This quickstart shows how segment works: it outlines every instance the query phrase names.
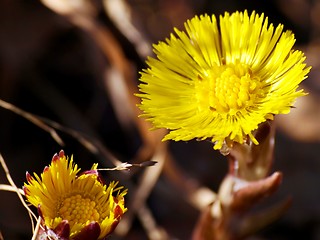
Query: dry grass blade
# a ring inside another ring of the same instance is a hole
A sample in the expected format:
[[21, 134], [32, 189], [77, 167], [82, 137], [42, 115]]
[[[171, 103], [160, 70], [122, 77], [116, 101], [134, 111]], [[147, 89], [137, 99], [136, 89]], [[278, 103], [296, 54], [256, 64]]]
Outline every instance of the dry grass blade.
[[65, 127], [58, 123], [48, 119], [41, 117], [35, 115], [25, 111], [11, 104], [0, 99], [0, 106], [15, 113], [24, 118], [28, 120], [40, 128], [44, 130], [49, 133], [52, 137], [59, 145], [64, 146], [64, 142], [63, 141], [58, 134], [55, 129], [60, 130], [70, 135], [76, 139], [86, 148], [92, 153], [96, 155], [100, 152], [116, 166], [121, 166], [123, 163], [113, 156], [109, 150], [104, 147], [102, 143], [96, 139], [93, 139], [79, 132], [69, 128]]
[[15, 187], [10, 185], [4, 184], [0, 184], [0, 191], [2, 190], [4, 191], [17, 192], [17, 190], [21, 193], [20, 194], [24, 195], [24, 193], [22, 189], [15, 189], [17, 188]]
[[15, 106], [14, 105], [0, 99], [0, 106], [15, 113], [20, 116], [28, 120], [40, 128], [49, 133], [52, 137], [59, 145], [64, 146], [64, 143], [55, 130], [47, 125], [38, 117]]
[[52, 137], [59, 145], [64, 146], [64, 142], [63, 141], [58, 134], [55, 129], [60, 130], [70, 135], [76, 139], [88, 150], [95, 155], [98, 155], [100, 151], [107, 159], [108, 159], [118, 168], [124, 164], [112, 155], [113, 154], [107, 149], [103, 145], [99, 140], [95, 139], [89, 137], [84, 134], [69, 128], [65, 127], [58, 123], [48, 119], [41, 117], [35, 115], [25, 111], [11, 104], [0, 99], [0, 106], [15, 113], [24, 118], [28, 120], [40, 128], [44, 130], [49, 133]]
[[[11, 176], [8, 168], [1, 154], [0, 155], [0, 160], [2, 167], [3, 168], [8, 181], [10, 184], [15, 190], [20, 200], [23, 205], [27, 210], [28, 212], [32, 217], [31, 217], [30, 217], [32, 225], [32, 229], [34, 229], [34, 225], [33, 220], [32, 218], [33, 216], [36, 220], [37, 218], [30, 208], [29, 208], [24, 199], [22, 195], [23, 191], [17, 187], [14, 182]], [[20, 192], [22, 191], [22, 193]]]
[[63, 132], [68, 134], [74, 138], [78, 141], [89, 151], [93, 154], [96, 155], [103, 154], [104, 158], [110, 160], [114, 166], [118, 167], [123, 166], [124, 163], [117, 159], [101, 142], [101, 141], [96, 138], [92, 137], [80, 132], [64, 126], [54, 121], [45, 118], [41, 118], [41, 120], [50, 126]]
[[35, 226], [34, 233], [31, 240], [36, 240], [38, 236], [38, 234], [39, 230], [41, 226], [40, 222], [41, 224], [41, 218], [39, 217], [37, 221], [36, 228]]

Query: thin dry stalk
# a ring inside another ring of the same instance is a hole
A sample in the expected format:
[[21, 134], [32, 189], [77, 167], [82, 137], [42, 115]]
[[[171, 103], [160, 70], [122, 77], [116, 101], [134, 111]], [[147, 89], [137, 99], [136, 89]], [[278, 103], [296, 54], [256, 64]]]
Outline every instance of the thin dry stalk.
[[29, 214], [30, 216], [31, 214], [30, 220], [31, 218], [32, 229], [34, 229], [34, 223], [32, 217], [37, 220], [37, 217], [36, 216], [28, 206], [25, 201], [23, 197], [23, 190], [18, 188], [15, 184], [11, 176], [8, 168], [6, 164], [4, 159], [0, 153], [0, 160], [2, 167], [3, 168], [7, 179], [10, 184], [17, 194], [20, 200], [23, 205], [27, 210]]
[[49, 133], [52, 137], [59, 145], [64, 146], [64, 143], [55, 130], [47, 125], [43, 122], [36, 116], [17, 107], [5, 101], [0, 99], [0, 106], [15, 113], [20, 116], [28, 120], [40, 128]]
[[35, 229], [34, 227], [34, 232], [31, 240], [36, 240], [38, 236], [38, 233], [41, 227], [41, 220], [40, 216], [37, 220], [37, 223]]
[[0, 192], [1, 190], [4, 191], [17, 192], [17, 190], [21, 193], [20, 194], [24, 195], [24, 193], [22, 189], [16, 189], [15, 187], [10, 185], [4, 184], [0, 184]]
[[57, 129], [68, 134], [73, 137], [77, 140], [88, 150], [95, 155], [102, 153], [104, 157], [112, 162], [114, 166], [118, 167], [124, 164], [119, 160], [105, 147], [103, 145], [98, 139], [87, 136], [84, 134], [70, 128], [63, 126], [56, 122], [33, 114], [29, 112], [23, 110], [11, 104], [0, 99], [0, 106], [15, 113], [20, 116], [28, 120], [40, 128], [44, 130], [49, 133], [52, 137], [59, 145], [64, 146], [64, 142], [58, 134], [55, 129]]

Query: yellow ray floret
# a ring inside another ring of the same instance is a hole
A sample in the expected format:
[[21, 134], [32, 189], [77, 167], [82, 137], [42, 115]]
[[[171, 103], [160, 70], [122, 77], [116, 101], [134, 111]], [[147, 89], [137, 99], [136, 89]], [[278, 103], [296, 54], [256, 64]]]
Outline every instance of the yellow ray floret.
[[219, 23], [214, 15], [210, 17], [207, 15], [197, 16], [186, 22], [184, 31], [177, 30], [164, 42], [160, 42], [153, 47], [157, 58], [148, 57], [147, 63], [149, 67], [142, 72], [139, 86], [141, 102], [139, 106], [143, 113], [142, 115], [152, 122], [155, 128], [165, 128], [171, 131], [163, 139], [185, 140], [210, 138], [215, 144], [214, 149], [221, 149], [224, 142], [234, 141], [242, 144], [249, 138], [253, 143], [258, 144], [252, 133], [257, 129], [260, 123], [272, 118], [276, 114], [285, 114], [289, 112], [296, 98], [305, 95], [304, 90], [297, 90], [300, 83], [307, 77], [310, 67], [306, 67], [304, 54], [300, 51], [292, 49], [296, 39], [291, 31], [283, 31], [283, 25], [279, 25], [275, 28], [263, 14], [259, 15], [254, 12], [250, 15], [245, 11], [220, 16]]

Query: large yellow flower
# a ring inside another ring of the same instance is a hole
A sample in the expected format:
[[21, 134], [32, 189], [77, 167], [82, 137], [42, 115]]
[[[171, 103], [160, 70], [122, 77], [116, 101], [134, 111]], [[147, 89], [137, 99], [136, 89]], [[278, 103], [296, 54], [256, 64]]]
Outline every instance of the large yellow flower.
[[124, 196], [127, 191], [119, 191], [124, 187], [117, 187], [117, 182], [111, 182], [108, 187], [103, 183], [97, 171], [97, 164], [93, 165], [92, 169], [77, 176], [80, 170], [73, 162], [73, 158], [69, 161], [65, 156], [63, 150], [59, 154], [54, 155], [50, 166], [46, 167], [40, 177], [36, 173], [33, 177], [27, 172], [27, 183], [24, 184], [25, 195], [30, 203], [38, 208], [47, 230], [56, 234], [64, 239], [88, 239], [84, 237], [91, 239], [102, 239], [112, 232], [120, 220], [122, 215], [127, 210], [124, 205]]
[[297, 90], [299, 83], [305, 79], [310, 68], [306, 67], [304, 54], [300, 51], [292, 49], [296, 39], [291, 31], [283, 31], [283, 25], [279, 25], [275, 28], [263, 14], [259, 15], [254, 12], [250, 15], [245, 11], [222, 15], [218, 24], [215, 16], [210, 17], [207, 15], [197, 16], [185, 23], [185, 31], [176, 30], [165, 42], [160, 42], [153, 47], [157, 58], [149, 57], [147, 61], [149, 68], [144, 70], [141, 74], [140, 94], [136, 94], [143, 100], [139, 106], [144, 113], [142, 115], [152, 122], [155, 128], [166, 128], [170, 130], [164, 139], [185, 140], [210, 138], [215, 144], [214, 149], [220, 149], [225, 142], [229, 143], [236, 142], [243, 143], [250, 140], [254, 143], [259, 144], [253, 135], [253, 131], [257, 129], [259, 124], [273, 118], [274, 114], [285, 114], [289, 112], [296, 98], [306, 94], [301, 90]]

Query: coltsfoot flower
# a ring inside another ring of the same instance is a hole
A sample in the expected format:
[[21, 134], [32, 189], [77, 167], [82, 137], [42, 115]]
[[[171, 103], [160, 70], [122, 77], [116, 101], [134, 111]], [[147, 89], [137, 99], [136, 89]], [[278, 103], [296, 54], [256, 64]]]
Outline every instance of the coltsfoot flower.
[[283, 31], [283, 25], [274, 26], [268, 23], [268, 18], [254, 12], [250, 15], [245, 11], [220, 16], [219, 23], [214, 15], [210, 16], [206, 15], [196, 16], [185, 23], [185, 31], [174, 29], [175, 33], [163, 42], [154, 45], [155, 58], [149, 57], [147, 61], [148, 67], [141, 74], [140, 93], [136, 95], [141, 98], [140, 109], [145, 113], [141, 114], [152, 122], [155, 128], [166, 128], [170, 131], [163, 139], [182, 140], [187, 141], [195, 138], [202, 140], [209, 138], [215, 143], [214, 148], [220, 150], [225, 143], [237, 142], [241, 144], [250, 141], [258, 145], [253, 132], [258, 128], [259, 124], [273, 118], [274, 114], [288, 114], [296, 98], [307, 94], [302, 90], [297, 90], [299, 84], [307, 77], [310, 67], [306, 67], [304, 54], [300, 51], [292, 49], [295, 42], [294, 34], [290, 31]]
[[112, 232], [119, 222], [122, 216], [127, 210], [124, 204], [124, 196], [127, 191], [122, 191], [124, 187], [117, 187], [117, 182], [111, 182], [107, 187], [103, 182], [97, 170], [97, 164], [94, 164], [91, 170], [82, 173], [78, 175], [80, 168], [74, 163], [72, 157], [69, 161], [62, 150], [59, 154], [55, 154], [49, 167], [46, 167], [40, 177], [35, 173], [33, 178], [27, 171], [27, 181], [24, 185], [25, 196], [30, 203], [38, 208], [39, 213], [42, 218], [44, 227], [46, 228], [45, 236], [54, 236], [58, 239], [103, 239]]

